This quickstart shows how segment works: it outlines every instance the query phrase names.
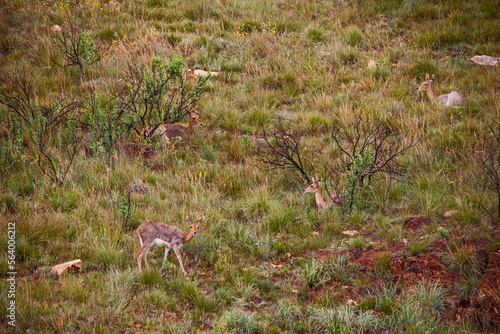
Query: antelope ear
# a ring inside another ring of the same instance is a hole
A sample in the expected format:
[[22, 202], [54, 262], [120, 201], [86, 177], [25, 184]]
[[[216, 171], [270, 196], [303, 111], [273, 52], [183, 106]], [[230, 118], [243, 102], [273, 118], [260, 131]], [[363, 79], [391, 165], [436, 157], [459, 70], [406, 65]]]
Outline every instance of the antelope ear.
[[429, 74], [427, 73], [426, 72], [425, 79], [427, 82], [430, 78]]
[[198, 224], [201, 224], [206, 218], [204, 215], [198, 222]]
[[192, 225], [192, 223], [188, 216], [186, 216], [186, 218], [189, 224]]
[[433, 82], [435, 78], [434, 74], [433, 74], [430, 80], [430, 82]]
[[312, 179], [312, 183], [315, 183], [316, 181], [314, 176], [312, 176], [311, 179]]

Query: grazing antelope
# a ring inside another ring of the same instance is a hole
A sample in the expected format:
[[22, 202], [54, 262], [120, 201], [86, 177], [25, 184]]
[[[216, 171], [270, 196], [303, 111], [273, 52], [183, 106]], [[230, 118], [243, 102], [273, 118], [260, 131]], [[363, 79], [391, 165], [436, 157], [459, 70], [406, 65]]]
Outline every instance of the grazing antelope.
[[178, 259], [183, 273], [187, 276], [181, 257], [180, 249], [183, 245], [191, 240], [197, 233], [200, 224], [204, 221], [205, 217], [201, 218], [197, 223], [192, 223], [188, 217], [186, 217], [190, 225], [190, 229], [189, 232], [184, 232], [177, 227], [168, 225], [164, 223], [155, 221], [149, 221], [142, 224], [137, 228], [136, 232], [139, 238], [141, 248], [137, 255], [138, 266], [140, 271], [142, 271], [141, 260], [144, 259], [147, 269], [149, 269], [149, 265], [147, 261], [147, 254], [150, 248], [154, 245], [161, 246], [165, 246], [164, 262], [166, 260], [170, 249], [173, 248]]
[[319, 212], [321, 212], [325, 210], [334, 204], [337, 205], [342, 205], [344, 199], [343, 195], [333, 195], [329, 197], [325, 200], [323, 197], [321, 184], [317, 174], [312, 178], [312, 182], [309, 187], [305, 189], [304, 193], [315, 193], [316, 202]]
[[458, 107], [463, 105], [466, 99], [466, 97], [457, 91], [453, 91], [447, 94], [437, 95], [433, 91], [432, 84], [436, 76], [429, 77], [429, 75], [427, 72], [425, 79], [417, 89], [417, 92], [426, 91], [428, 96], [431, 101], [436, 102], [442, 105]]
[[194, 126], [197, 125], [202, 129], [202, 125], [199, 115], [192, 111], [191, 110], [189, 118], [189, 123], [187, 127], [177, 124], [163, 124], [158, 127], [154, 132], [154, 136], [160, 136], [166, 143], [172, 138], [182, 139], [187, 137], [187, 135], [194, 133]]

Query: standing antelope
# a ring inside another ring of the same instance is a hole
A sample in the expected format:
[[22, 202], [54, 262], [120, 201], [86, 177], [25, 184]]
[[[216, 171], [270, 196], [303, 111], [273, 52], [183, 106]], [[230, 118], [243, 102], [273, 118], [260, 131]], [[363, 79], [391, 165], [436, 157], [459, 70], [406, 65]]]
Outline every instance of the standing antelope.
[[312, 178], [312, 182], [309, 187], [305, 189], [304, 193], [315, 193], [316, 202], [319, 212], [321, 212], [325, 210], [334, 204], [337, 205], [342, 205], [343, 201], [343, 195], [333, 195], [329, 197], [325, 200], [323, 197], [321, 184], [317, 174], [314, 175], [316, 176]]
[[426, 91], [428, 96], [431, 101], [436, 102], [442, 105], [458, 107], [463, 105], [466, 99], [466, 97], [457, 91], [453, 91], [447, 94], [439, 95], [439, 96], [435, 94], [433, 89], [432, 84], [436, 76], [429, 77], [429, 75], [427, 72], [425, 79], [417, 89], [417, 92]]
[[154, 136], [160, 136], [167, 143], [171, 138], [175, 138], [179, 139], [186, 138], [188, 134], [192, 134], [194, 131], [194, 125], [198, 125], [201, 129], [203, 125], [200, 120], [200, 116], [193, 111], [189, 112], [189, 123], [187, 127], [177, 124], [163, 124], [159, 126], [154, 132]]
[[147, 261], [147, 254], [150, 248], [154, 245], [161, 246], [165, 246], [164, 262], [166, 260], [171, 247], [173, 248], [178, 259], [183, 273], [187, 276], [181, 257], [180, 249], [183, 245], [191, 240], [197, 233], [200, 224], [204, 221], [205, 217], [201, 218], [197, 223], [192, 223], [188, 217], [186, 217], [190, 225], [190, 229], [189, 232], [184, 232], [177, 227], [168, 225], [164, 223], [155, 221], [149, 221], [142, 224], [137, 228], [136, 233], [139, 238], [141, 248], [137, 255], [138, 266], [140, 271], [142, 271], [141, 260], [143, 257], [147, 268], [149, 269], [149, 265]]

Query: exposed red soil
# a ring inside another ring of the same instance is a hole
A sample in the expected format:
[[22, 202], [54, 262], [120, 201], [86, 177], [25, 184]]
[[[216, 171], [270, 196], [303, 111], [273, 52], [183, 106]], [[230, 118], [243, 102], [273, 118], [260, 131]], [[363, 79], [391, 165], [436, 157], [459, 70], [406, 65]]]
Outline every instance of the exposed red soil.
[[152, 159], [156, 156], [156, 152], [154, 149], [148, 148], [141, 148], [139, 144], [133, 143], [120, 143], [118, 148], [122, 149], [127, 156], [133, 158], [140, 156], [145, 159]]
[[406, 284], [412, 285], [421, 280], [422, 279], [426, 279], [433, 282], [438, 282], [443, 285], [449, 287], [453, 284], [458, 281], [460, 277], [456, 272], [448, 271], [446, 267], [436, 255], [431, 254], [427, 256], [423, 255], [419, 255], [407, 258], [401, 257], [392, 258], [390, 265], [390, 269], [395, 281], [400, 281]]
[[[483, 332], [495, 332], [500, 326], [500, 252], [490, 252], [486, 250], [487, 240], [479, 239], [458, 238], [453, 240], [454, 244], [472, 246], [478, 251], [477, 255], [481, 260], [484, 271], [482, 282], [473, 297], [460, 297], [456, 295], [457, 288], [464, 278], [456, 271], [452, 270], [442, 262], [439, 256], [446, 254], [450, 251], [449, 245], [451, 241], [447, 239], [441, 239], [430, 245], [425, 254], [408, 257], [408, 252], [405, 242], [401, 241], [387, 249], [355, 249], [339, 251], [329, 250], [315, 250], [312, 255], [314, 259], [325, 262], [332, 258], [341, 254], [349, 254], [349, 263], [368, 268], [366, 271], [358, 269], [358, 278], [369, 278], [370, 283], [368, 289], [378, 289], [383, 281], [369, 269], [375, 267], [378, 258], [391, 257], [390, 268], [394, 280], [406, 288], [412, 286], [424, 279], [429, 282], [439, 284], [448, 291], [447, 297], [448, 309], [444, 317], [455, 323], [473, 323]], [[308, 293], [310, 300], [332, 289], [339, 293], [339, 297], [346, 303], [351, 299], [359, 303], [362, 298], [362, 292], [351, 285], [343, 286], [338, 282], [333, 282], [332, 285], [311, 288]], [[406, 229], [417, 236], [423, 232], [421, 228], [431, 223], [430, 219], [425, 217], [412, 217], [405, 220], [404, 225]], [[295, 276], [292, 281], [292, 285], [295, 289], [299, 287], [301, 283]], [[376, 239], [376, 236], [362, 235], [368, 240]], [[309, 255], [305, 253], [301, 255], [305, 258]]]
[[167, 168], [167, 166], [163, 164], [155, 164], [149, 168], [151, 169], [150, 170], [154, 172], [159, 171], [165, 171]]
[[343, 254], [347, 253], [347, 251], [342, 251], [322, 250], [315, 250], [314, 253], [314, 258], [318, 260], [323, 261], [327, 260], [336, 255]]
[[406, 251], [406, 246], [404, 242], [400, 242], [400, 243], [394, 245], [392, 248], [390, 253], [395, 254], [397, 254], [402, 253], [405, 249]]
[[483, 239], [476, 238], [470, 239], [466, 238], [462, 238], [462, 242], [466, 244], [475, 246], [477, 249], [481, 249], [485, 247], [486, 245], [486, 241]]
[[442, 239], [440, 240], [439, 240], [430, 245], [429, 249], [431, 250], [429, 251], [440, 253], [444, 253], [448, 251], [448, 246], [446, 241]]
[[461, 298], [452, 313], [453, 320], [458, 323], [474, 323], [479, 328], [483, 330], [491, 330], [500, 327], [500, 302], [489, 295], [480, 299], [467, 297], [465, 298]]
[[413, 217], [406, 219], [404, 223], [404, 227], [407, 229], [414, 230], [421, 228], [422, 226], [430, 224], [430, 219], [426, 217], [420, 216], [422, 217]]
[[350, 254], [350, 261], [359, 265], [367, 267], [373, 267], [374, 265], [374, 259], [375, 259], [388, 253], [382, 252], [374, 249], [370, 249], [368, 250], [357, 250], [353, 253]]
[[[483, 281], [479, 287], [480, 291], [486, 294], [490, 291], [497, 294], [500, 294], [500, 252], [488, 252], [486, 256], [486, 271], [483, 276]], [[497, 311], [500, 312], [500, 307]]]

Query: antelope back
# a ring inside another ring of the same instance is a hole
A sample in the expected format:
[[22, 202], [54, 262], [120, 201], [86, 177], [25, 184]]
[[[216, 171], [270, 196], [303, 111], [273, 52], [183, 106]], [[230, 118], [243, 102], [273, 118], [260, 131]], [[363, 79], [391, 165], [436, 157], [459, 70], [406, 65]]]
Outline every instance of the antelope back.
[[140, 241], [141, 245], [150, 245], [157, 239], [167, 242], [170, 244], [176, 244], [180, 242], [184, 239], [184, 233], [177, 227], [168, 225], [162, 222], [152, 221], [148, 221], [148, 222], [141, 224], [136, 231]]

